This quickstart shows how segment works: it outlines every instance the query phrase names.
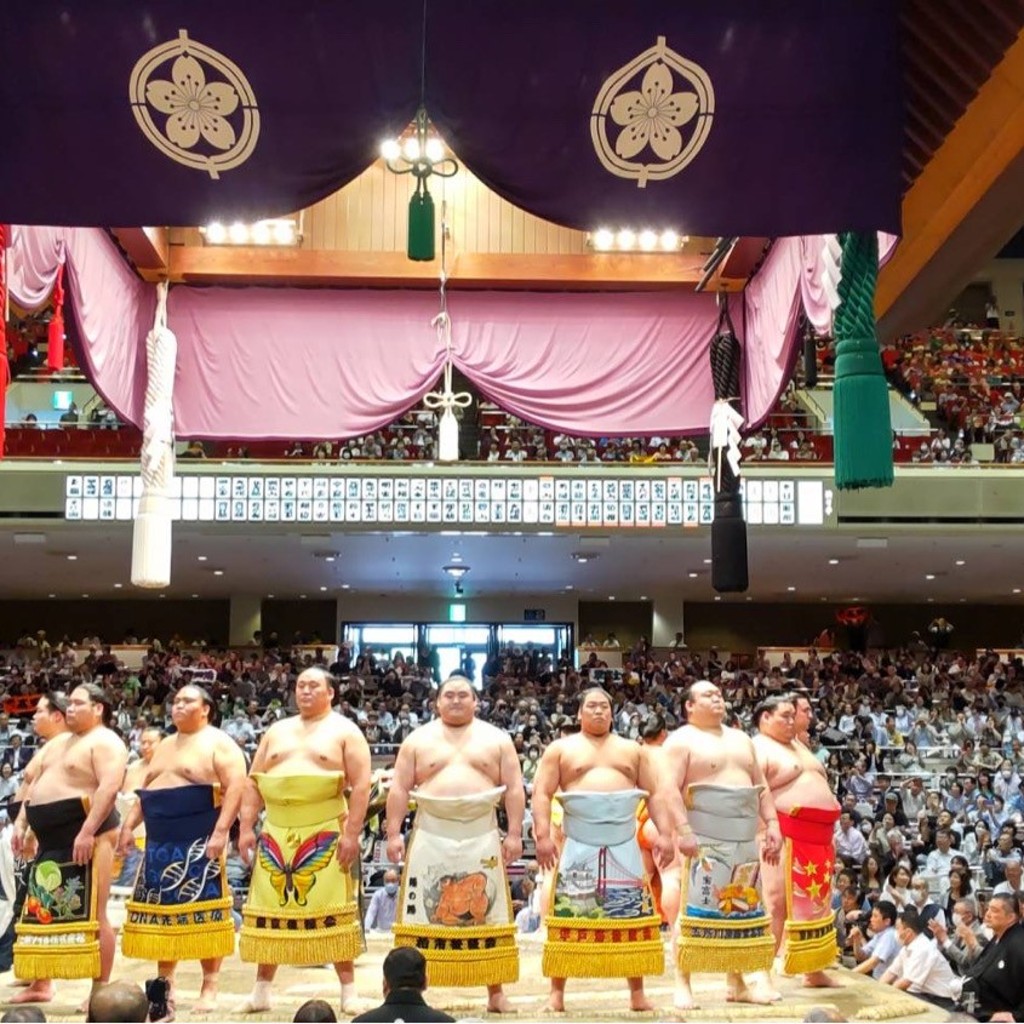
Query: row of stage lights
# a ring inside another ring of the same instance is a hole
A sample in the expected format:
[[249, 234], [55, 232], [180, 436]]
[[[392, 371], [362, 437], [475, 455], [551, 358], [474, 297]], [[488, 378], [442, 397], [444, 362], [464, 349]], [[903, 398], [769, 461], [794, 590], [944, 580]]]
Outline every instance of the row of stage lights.
[[301, 235], [295, 220], [287, 219], [267, 219], [252, 223], [235, 222], [228, 225], [215, 221], [199, 229], [208, 245], [222, 245], [295, 246], [301, 241]]
[[682, 235], [672, 230], [655, 231], [650, 229], [645, 229], [638, 232], [628, 228], [613, 231], [607, 228], [601, 228], [588, 234], [587, 243], [596, 251], [605, 252], [609, 251], [676, 252], [689, 241], [689, 236]]

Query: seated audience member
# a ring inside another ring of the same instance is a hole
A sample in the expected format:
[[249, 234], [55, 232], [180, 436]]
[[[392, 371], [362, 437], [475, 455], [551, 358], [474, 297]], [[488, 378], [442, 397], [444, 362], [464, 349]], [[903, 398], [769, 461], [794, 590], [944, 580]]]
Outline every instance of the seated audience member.
[[900, 947], [895, 928], [895, 923], [897, 914], [895, 905], [888, 900], [878, 900], [871, 914], [870, 924], [873, 935], [869, 941], [864, 942], [864, 933], [860, 927], [854, 927], [849, 933], [852, 947], [856, 958], [859, 962], [853, 970], [858, 973], [869, 974], [879, 980], [898, 954]]
[[427, 987], [426, 962], [419, 950], [409, 947], [391, 949], [383, 963], [383, 1004], [372, 1010], [353, 1018], [353, 1022], [394, 1022], [400, 1020], [407, 1022], [450, 1022], [456, 1019], [427, 1005], [423, 997]]
[[138, 985], [126, 982], [113, 982], [100, 986], [91, 993], [86, 1022], [144, 1022], [148, 1020], [149, 1012], [149, 1003], [144, 992]]
[[935, 920], [929, 923], [929, 928], [942, 952], [957, 970], [962, 973], [981, 953], [987, 945], [988, 940], [977, 917], [976, 903], [969, 897], [956, 902], [954, 907], [951, 922], [953, 934], [939, 921]]
[[333, 1009], [326, 1001], [319, 999], [311, 999], [298, 1008], [292, 1022], [312, 1022], [312, 1024], [319, 1024], [319, 1022], [337, 1022], [337, 1017]]
[[880, 980], [949, 1011], [954, 1010], [953, 989], [952, 984], [955, 978], [952, 968], [935, 944], [923, 934], [920, 916], [914, 908], [908, 908], [900, 914], [897, 926], [897, 933], [902, 948]]

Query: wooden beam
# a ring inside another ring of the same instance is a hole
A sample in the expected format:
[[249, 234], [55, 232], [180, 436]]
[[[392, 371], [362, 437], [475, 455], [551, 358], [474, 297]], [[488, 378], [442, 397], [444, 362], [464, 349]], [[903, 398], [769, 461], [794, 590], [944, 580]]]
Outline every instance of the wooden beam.
[[143, 278], [148, 281], [157, 281], [166, 279], [168, 271], [168, 242], [167, 229], [162, 227], [111, 228], [113, 235]]
[[[201, 284], [209, 283], [290, 286], [437, 288], [441, 262], [412, 262], [401, 252], [368, 252], [290, 248], [211, 246], [173, 246], [170, 251], [169, 275], [171, 282]], [[529, 289], [590, 291], [691, 289], [701, 278], [701, 258], [685, 253], [500, 254], [457, 252], [449, 258], [449, 288]]]
[[892, 259], [880, 272], [876, 297], [876, 314], [880, 320], [888, 312], [974, 209], [1024, 151], [1024, 35], [1021, 31], [987, 81], [903, 199], [903, 238]]

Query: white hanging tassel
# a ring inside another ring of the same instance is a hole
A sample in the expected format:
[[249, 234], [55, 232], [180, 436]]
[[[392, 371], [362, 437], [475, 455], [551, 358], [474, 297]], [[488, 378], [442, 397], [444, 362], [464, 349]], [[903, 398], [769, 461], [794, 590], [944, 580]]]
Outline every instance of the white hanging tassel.
[[833, 311], [838, 308], [840, 301], [838, 287], [841, 276], [842, 247], [836, 234], [825, 235], [822, 253], [822, 287]]
[[438, 446], [438, 461], [459, 461], [459, 432], [458, 421], [454, 409], [459, 408], [467, 408], [472, 402], [472, 396], [468, 392], [454, 393], [452, 389], [452, 347], [450, 318], [445, 308], [431, 321], [446, 351], [443, 391], [426, 393], [423, 400], [426, 407], [436, 411], [440, 410]]
[[176, 336], [167, 328], [167, 283], [161, 282], [157, 287], [157, 307], [153, 327], [146, 341], [147, 373], [141, 463], [143, 490], [134, 524], [131, 579], [133, 585], [145, 588], [164, 588], [171, 582], [172, 521], [171, 504], [174, 475], [173, 393], [177, 348]]
[[715, 401], [712, 408], [709, 431], [710, 435], [709, 470], [715, 478], [715, 490], [721, 489], [721, 459], [724, 452], [734, 475], [739, 476], [741, 456], [740, 445], [741, 438], [740, 429], [744, 422], [743, 416], [733, 408], [728, 400], [722, 399]]

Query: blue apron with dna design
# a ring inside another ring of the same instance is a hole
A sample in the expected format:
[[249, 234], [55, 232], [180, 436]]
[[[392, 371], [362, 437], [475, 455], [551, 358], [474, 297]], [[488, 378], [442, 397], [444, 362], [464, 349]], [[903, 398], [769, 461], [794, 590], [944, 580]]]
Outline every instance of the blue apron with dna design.
[[234, 927], [231, 914], [232, 898], [226, 879], [223, 856], [213, 861], [206, 854], [206, 843], [219, 817], [220, 791], [216, 785], [187, 785], [173, 788], [139, 791], [146, 831], [145, 852], [129, 905], [121, 943], [124, 956], [160, 961], [217, 958], [234, 951]]

